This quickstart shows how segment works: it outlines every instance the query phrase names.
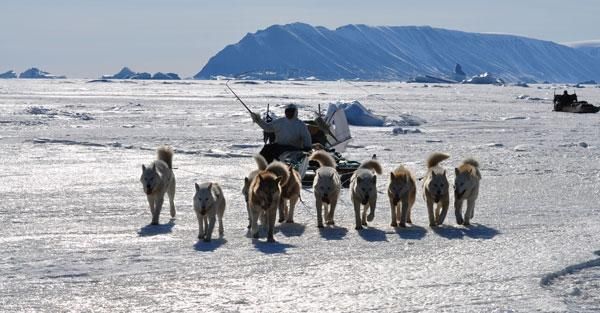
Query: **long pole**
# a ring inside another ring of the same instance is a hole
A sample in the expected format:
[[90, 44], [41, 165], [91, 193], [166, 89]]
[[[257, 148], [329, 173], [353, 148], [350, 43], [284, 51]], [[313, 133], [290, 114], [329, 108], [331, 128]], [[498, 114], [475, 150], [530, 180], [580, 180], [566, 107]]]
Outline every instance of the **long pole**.
[[229, 81], [231, 80], [227, 80], [226, 85], [226, 86], [229, 90], [236, 98], [244, 107], [248, 112], [252, 114], [253, 113], [249, 108], [243, 101], [233, 90], [229, 85]]

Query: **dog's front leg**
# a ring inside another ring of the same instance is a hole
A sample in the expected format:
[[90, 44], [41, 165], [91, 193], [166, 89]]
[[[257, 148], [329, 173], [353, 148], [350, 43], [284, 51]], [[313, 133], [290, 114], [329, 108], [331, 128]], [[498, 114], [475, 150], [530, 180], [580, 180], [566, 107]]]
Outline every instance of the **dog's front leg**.
[[[367, 217], [367, 221], [371, 222], [374, 220], [376, 204], [376, 199], [377, 201], [376, 195], [375, 195], [369, 199], [369, 205], [370, 211]], [[365, 209], [366, 211], [366, 206]]]
[[248, 217], [248, 224], [247, 229], [251, 229], [252, 219], [252, 215], [250, 207], [248, 201], [246, 201], [246, 206]]
[[360, 230], [363, 229], [361, 219], [360, 208], [361, 204], [359, 200], [353, 199], [354, 208], [355, 214], [355, 228], [356, 230]]
[[293, 218], [294, 214], [294, 210], [298, 200], [298, 197], [293, 197], [289, 199], [289, 207], [287, 211], [287, 218], [286, 222], [289, 223], [294, 223], [294, 219]]
[[[152, 221], [154, 221], [154, 213], [155, 209], [154, 208], [155, 204], [155, 200], [153, 195], [147, 195], [147, 199], [152, 218]], [[153, 223], [152, 223], [153, 225], [155, 224]]]
[[327, 205], [325, 206], [326, 218], [326, 224], [329, 225], [333, 225], [335, 224], [334, 219], [334, 215], [335, 209], [337, 205], [338, 196], [337, 196], [330, 198], [329, 210], [327, 212]]
[[204, 239], [205, 242], [210, 242], [214, 228], [215, 222], [216, 222], [216, 218], [215, 214], [212, 214], [209, 219], [207, 215], [207, 219], [206, 217], [208, 223], [207, 228], [206, 235]]
[[260, 208], [256, 208], [255, 207], [251, 208], [251, 222], [250, 220], [251, 228], [251, 232], [253, 236], [253, 238], [259, 238], [258, 220], [259, 218], [260, 212]]
[[444, 220], [445, 220], [449, 207], [449, 199], [443, 199], [441, 205], [442, 208], [441, 213], [439, 217], [438, 224], [439, 225], [443, 224]]
[[467, 198], [467, 208], [465, 214], [464, 220], [464, 224], [462, 225], [468, 226], [470, 225], [470, 221], [473, 216], [474, 212], [475, 203], [475, 199], [473, 199], [469, 198], [468, 200]]
[[198, 238], [199, 240], [204, 239], [205, 235], [204, 228], [204, 216], [200, 215], [202, 214], [197, 213], [198, 222], [199, 226]]
[[164, 195], [160, 195], [162, 196], [158, 196], [155, 201], [155, 205], [152, 222], [153, 225], [158, 225], [159, 223], [159, 218], [164, 200]]
[[[323, 222], [322, 212], [323, 210], [323, 204], [322, 200], [319, 195], [316, 195], [316, 201], [317, 219], [317, 226], [318, 228], [322, 228], [324, 227]], [[327, 215], [326, 218], [327, 220]]]
[[406, 223], [410, 220], [409, 215], [410, 215], [410, 211], [408, 199], [403, 199], [402, 202], [401, 214], [400, 223], [400, 227], [406, 228]]
[[267, 238], [267, 242], [275, 242], [274, 237], [274, 230], [276, 218], [276, 208], [274, 207], [268, 210], [267, 210], [268, 230]]
[[462, 215], [462, 212], [463, 200], [457, 199], [455, 199], [454, 205], [455, 209], [455, 213], [456, 219], [457, 224], [462, 225], [464, 222]]
[[168, 194], [170, 206], [170, 214], [173, 219], [176, 215], [176, 211], [174, 202], [175, 190], [176, 183], [174, 177], [168, 189]]
[[284, 222], [286, 217], [285, 206], [285, 202], [283, 198], [280, 198], [280, 200], [278, 204], [279, 217], [278, 222], [280, 223]]
[[433, 209], [434, 204], [432, 200], [428, 197], [427, 198], [426, 202], [427, 206], [427, 209], [429, 221], [429, 225], [430, 227], [434, 227], [436, 226], [436, 222], [434, 214], [434, 207]]
[[391, 211], [391, 222], [390, 226], [395, 227], [397, 227], [398, 226], [397, 221], [397, 213], [396, 211], [397, 205], [395, 205], [393, 197], [390, 197], [389, 199]]

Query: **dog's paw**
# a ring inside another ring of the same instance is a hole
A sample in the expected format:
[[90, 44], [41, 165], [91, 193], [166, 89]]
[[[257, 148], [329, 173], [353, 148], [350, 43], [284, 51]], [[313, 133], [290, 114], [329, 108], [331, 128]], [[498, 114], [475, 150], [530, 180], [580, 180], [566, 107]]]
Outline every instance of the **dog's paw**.
[[398, 225], [396, 222], [392, 222], [390, 225], [390, 226], [395, 227], [399, 226]]
[[360, 225], [359, 225], [355, 227], [355, 230], [363, 230], [363, 227]]
[[335, 225], [334, 221], [333, 220], [329, 220], [325, 223], [328, 225]]
[[471, 226], [470, 222], [465, 221], [465, 223], [464, 221], [462, 225], [465, 226]]
[[272, 243], [276, 242], [275, 241], [273, 237], [269, 237], [267, 240], [267, 242]]
[[399, 227], [400, 226], [402, 228], [406, 228], [407, 227], [405, 223], [400, 223]]
[[286, 223], [294, 223], [294, 221], [292, 220], [287, 220]]
[[431, 223], [428, 225], [432, 228], [434, 228], [438, 226], [436, 223]]
[[362, 225], [365, 226], [367, 226], [367, 222], [366, 221], [362, 221]]
[[211, 239], [207, 238], [204, 238], [203, 241], [206, 242], [211, 242]]
[[320, 228], [324, 228], [324, 225], [322, 224], [318, 224], [317, 227]]
[[374, 214], [372, 213], [373, 214], [369, 214], [367, 217], [367, 221], [371, 222], [372, 221], [374, 220]]
[[457, 224], [459, 225], [463, 225], [464, 221], [462, 219], [458, 220], [460, 219], [457, 219]]
[[159, 225], [158, 221], [153, 221], [149, 224], [152, 225]]
[[280, 223], [282, 223], [286, 220], [282, 218], [277, 221]]
[[410, 224], [412, 224], [412, 220], [409, 218], [408, 217], [407, 222]]
[[259, 237], [259, 233], [257, 231], [254, 235], [253, 233], [253, 238], [256, 239], [260, 238]]

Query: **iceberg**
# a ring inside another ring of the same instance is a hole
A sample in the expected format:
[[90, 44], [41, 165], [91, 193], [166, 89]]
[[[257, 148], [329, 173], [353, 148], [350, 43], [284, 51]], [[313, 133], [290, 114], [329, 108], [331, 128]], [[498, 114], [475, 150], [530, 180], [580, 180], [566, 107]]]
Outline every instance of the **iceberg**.
[[8, 71], [0, 74], [0, 79], [10, 79], [17, 78], [17, 74], [12, 70], [10, 70]]
[[465, 81], [463, 81], [463, 83], [468, 84], [489, 84], [504, 85], [505, 83], [502, 79], [494, 77], [491, 73], [486, 72], [479, 75], [474, 76], [471, 78]]
[[46, 72], [34, 67], [27, 70], [19, 74], [19, 78], [28, 79], [62, 79], [66, 78], [65, 76], [61, 76], [53, 75], [47, 72]]

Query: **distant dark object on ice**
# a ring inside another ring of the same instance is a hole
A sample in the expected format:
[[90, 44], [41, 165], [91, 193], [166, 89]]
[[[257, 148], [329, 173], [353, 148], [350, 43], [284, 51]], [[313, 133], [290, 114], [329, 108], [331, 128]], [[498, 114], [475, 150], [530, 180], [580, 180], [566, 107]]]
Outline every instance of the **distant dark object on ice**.
[[127, 67], [123, 67], [119, 72], [113, 75], [103, 75], [101, 79], [125, 79], [148, 80], [180, 80], [179, 74], [168, 72], [170, 73], [166, 73], [158, 72], [153, 75], [147, 72], [135, 72]]
[[513, 85], [513, 86], [520, 87], [528, 88], [530, 86], [525, 82], [519, 82], [514, 84]]
[[597, 85], [597, 82], [594, 80], [587, 80], [589, 81], [584, 81], [577, 84], [579, 85]]
[[10, 79], [17, 78], [17, 74], [12, 70], [10, 70], [4, 73], [0, 74], [0, 79]]
[[425, 76], [417, 76], [407, 82], [412, 83], [443, 83], [452, 84], [457, 83], [457, 81], [441, 78], [428, 75], [423, 75]]
[[53, 75], [47, 72], [41, 70], [37, 68], [31, 68], [19, 74], [19, 78], [28, 79], [62, 79], [66, 78], [65, 76], [61, 76]]
[[576, 93], [569, 95], [566, 89], [563, 94], [555, 94], [553, 102], [554, 104], [554, 111], [560, 112], [581, 113], [595, 113], [600, 111], [600, 107], [597, 107], [584, 101], [578, 101]]
[[455, 67], [454, 73], [452, 78], [455, 80], [455, 81], [460, 82], [466, 79], [466, 74], [462, 69], [461, 65], [457, 63]]

